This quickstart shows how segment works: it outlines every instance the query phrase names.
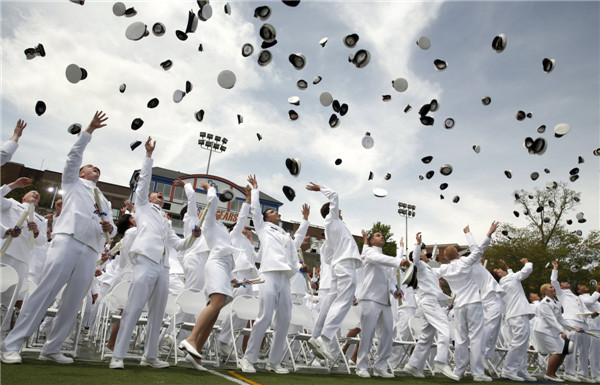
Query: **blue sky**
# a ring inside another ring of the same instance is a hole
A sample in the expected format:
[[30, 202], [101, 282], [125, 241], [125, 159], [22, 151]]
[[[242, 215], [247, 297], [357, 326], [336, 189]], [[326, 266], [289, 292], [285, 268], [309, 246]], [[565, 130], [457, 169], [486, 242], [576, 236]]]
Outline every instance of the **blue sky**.
[[[411, 242], [417, 230], [423, 231], [425, 243], [463, 242], [462, 229], [467, 223], [480, 239], [493, 219], [523, 227], [525, 219], [514, 217], [513, 190], [543, 188], [548, 181], [568, 181], [569, 169], [580, 167], [580, 179], [570, 186], [582, 194], [582, 202], [575, 212], [583, 211], [588, 222], [571, 229], [599, 229], [599, 158], [591, 153], [600, 146], [599, 2], [337, 2], [303, 1], [294, 9], [278, 1], [252, 2], [230, 1], [232, 15], [223, 13], [224, 2], [211, 2], [214, 15], [183, 43], [175, 37], [175, 29], [185, 29], [189, 9], [199, 10], [195, 1], [163, 1], [125, 2], [139, 12], [134, 18], [117, 17], [112, 14], [112, 2], [87, 2], [82, 6], [67, 2], [2, 2], [2, 142], [9, 138], [17, 119], [23, 118], [29, 123], [14, 161], [33, 167], [60, 171], [74, 138], [66, 130], [75, 121], [85, 126], [98, 108], [109, 115], [108, 126], [96, 132], [83, 160], [101, 167], [104, 181], [126, 186], [133, 170], [140, 167], [144, 155], [142, 147], [131, 153], [129, 142], [156, 137], [155, 165], [188, 173], [205, 173], [208, 154], [196, 144], [200, 130], [229, 138], [228, 151], [212, 156], [210, 172], [243, 185], [248, 174], [256, 173], [261, 189], [285, 203], [281, 210], [284, 219], [299, 220], [303, 201], [312, 206], [312, 223], [324, 224], [317, 211], [325, 197], [302, 189], [309, 180], [338, 190], [345, 220], [355, 234], [379, 220], [391, 225], [397, 239], [405, 233], [404, 220], [397, 213], [398, 200], [417, 205], [417, 216], [408, 222]], [[253, 17], [255, 7], [267, 4], [273, 9], [269, 23], [276, 27], [278, 44], [270, 49], [274, 60], [264, 68], [257, 65], [262, 21]], [[126, 40], [125, 29], [136, 20], [151, 26], [160, 20], [168, 31], [162, 38], [151, 35], [137, 42]], [[350, 110], [334, 130], [327, 124], [333, 109], [319, 104], [319, 95], [327, 90]], [[433, 126], [422, 126], [417, 118], [419, 107], [434, 98], [440, 103]], [[545, 137], [549, 148], [543, 156], [529, 155], [522, 145], [525, 137]], [[75, 85], [68, 82], [63, 73], [71, 62], [86, 68], [89, 77]], [[348, 63], [348, 55], [364, 48], [371, 53], [371, 62], [360, 70]], [[226, 68], [236, 73], [237, 84], [228, 91], [217, 86], [217, 75]], [[302, 173], [295, 179], [284, 169], [287, 156], [302, 159]], [[48, 55], [27, 61], [22, 50], [43, 43]], [[290, 53], [304, 53], [308, 65], [296, 71], [287, 60]], [[172, 100], [173, 91], [184, 88], [188, 79], [195, 89], [177, 105]], [[501, 33], [507, 35], [507, 48], [500, 54], [491, 49], [492, 38]], [[569, 123], [572, 132], [557, 140], [552, 133], [557, 123]], [[408, 80], [408, 90], [399, 94], [390, 83], [399, 76]], [[361, 36], [355, 49], [342, 45], [343, 36], [353, 33]], [[544, 74], [541, 63], [544, 57], [556, 59], [555, 71]], [[361, 139], [367, 130], [376, 141], [373, 149], [362, 149]], [[280, 189], [287, 184], [296, 190], [297, 198], [289, 203]], [[40, 118], [33, 112], [37, 100], [44, 100], [49, 108]], [[431, 48], [423, 51], [414, 43], [421, 35], [431, 39]], [[256, 48], [253, 55], [244, 59], [240, 47], [248, 41]], [[130, 130], [131, 121], [139, 116], [146, 122], [139, 131]], [[440, 176], [439, 166], [450, 163], [455, 171], [449, 176]], [[390, 192], [386, 198], [375, 198], [371, 191], [378, 186]], [[439, 72], [434, 69], [434, 59], [446, 60], [449, 68]], [[533, 118], [516, 121], [515, 111], [532, 112]], [[442, 122], [450, 116], [457, 122], [452, 130], [445, 129]], [[161, 104], [150, 111], [145, 104], [156, 96]], [[295, 84], [300, 78], [310, 83], [307, 90], [299, 90]], [[287, 104], [289, 96], [300, 96], [300, 107]], [[167, 72], [158, 65], [169, 58], [174, 66]], [[204, 108], [204, 122], [196, 122], [194, 112]], [[301, 118], [290, 122], [287, 110], [296, 110]], [[436, 173], [430, 180], [417, 178], [431, 169]], [[428, 166], [419, 160], [429, 154], [434, 159]], [[493, 103], [484, 107], [480, 100], [489, 95]], [[439, 184], [449, 184], [441, 201]], [[535, 182], [528, 177], [535, 170], [542, 176]], [[536, 128], [545, 123], [546, 133], [538, 135]], [[120, 83], [127, 83], [126, 93], [118, 93]], [[311, 84], [315, 75], [324, 78], [318, 85]], [[330, 39], [324, 48], [318, 44], [322, 37]], [[504, 170], [512, 170], [512, 180], [504, 177]], [[237, 125], [237, 114], [244, 115], [244, 123]], [[482, 146], [479, 155], [470, 148], [474, 145]], [[390, 102], [381, 101], [385, 94], [393, 96]], [[407, 113], [402, 112], [408, 103], [414, 108]], [[461, 198], [458, 204], [451, 203], [455, 194]], [[376, 178], [367, 181], [370, 170]], [[578, 166], [578, 155], [586, 160]]]

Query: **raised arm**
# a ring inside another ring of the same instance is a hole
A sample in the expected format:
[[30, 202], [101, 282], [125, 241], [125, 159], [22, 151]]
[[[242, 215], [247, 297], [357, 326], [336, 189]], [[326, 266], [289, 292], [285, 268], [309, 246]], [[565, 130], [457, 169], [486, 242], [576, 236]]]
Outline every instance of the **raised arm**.
[[141, 170], [140, 175], [137, 186], [136, 193], [136, 205], [139, 207], [149, 204], [148, 196], [150, 187], [150, 182], [153, 162], [152, 155], [156, 145], [156, 141], [152, 142], [152, 138], [149, 136], [145, 144], [146, 153]]
[[[484, 252], [489, 245], [491, 241], [491, 237], [496, 230], [499, 224], [497, 221], [493, 221], [484, 240], [483, 240], [479, 246], [475, 246], [471, 249], [471, 253], [468, 257], [463, 257], [468, 264], [472, 265], [479, 262]], [[469, 225], [462, 230], [467, 234], [470, 234]]]
[[19, 119], [14, 130], [13, 134], [9, 140], [1, 146], [0, 151], [0, 165], [4, 165], [6, 163], [11, 159], [15, 152], [18, 147], [18, 141], [21, 136], [24, 129], [27, 125], [23, 120]]
[[557, 298], [558, 298], [560, 302], [563, 302], [565, 296], [560, 286], [560, 284], [558, 280], [558, 262], [556, 261], [552, 261], [553, 268], [551, 274], [551, 282], [550, 282], [555, 289]]
[[194, 226], [196, 226], [198, 219], [196, 197], [196, 193], [194, 189], [190, 183], [186, 183], [180, 180], [176, 179], [174, 183], [176, 186], [183, 187], [186, 195], [187, 201], [187, 210], [185, 214], [183, 219], [184, 223], [184, 235], [187, 237], [193, 230]]
[[323, 193], [328, 199], [330, 204], [329, 209], [330, 213], [334, 219], [339, 218], [339, 201], [338, 194], [334, 191], [322, 185], [318, 185], [310, 181], [310, 184], [306, 186], [306, 189], [310, 191], [319, 191]]
[[67, 159], [62, 176], [62, 181], [63, 185], [74, 183], [79, 177], [79, 172], [82, 162], [83, 153], [88, 144], [91, 139], [92, 134], [95, 130], [105, 126], [104, 122], [108, 119], [102, 111], [97, 111], [92, 120], [85, 131], [80, 134], [77, 140], [67, 155]]
[[255, 175], [251, 175], [248, 177], [248, 181], [252, 187], [251, 198], [251, 213], [254, 225], [257, 230], [259, 230], [263, 228], [265, 224], [264, 223], [263, 217], [260, 206], [260, 193], [258, 189], [257, 181]]
[[242, 206], [238, 215], [237, 220], [235, 225], [231, 231], [231, 234], [241, 234], [245, 226], [248, 215], [250, 211], [251, 193], [252, 189], [248, 184], [245, 188], [246, 199]]
[[522, 281], [529, 277], [529, 276], [533, 271], [533, 267], [532, 263], [527, 260], [526, 258], [523, 258], [519, 261], [524, 265], [522, 269], [514, 274], [515, 274], [517, 280]]
[[302, 207], [303, 220], [300, 224], [294, 235], [294, 245], [295, 249], [300, 248], [303, 242], [307, 232], [309, 225], [308, 219], [310, 212], [310, 207], [305, 203]]

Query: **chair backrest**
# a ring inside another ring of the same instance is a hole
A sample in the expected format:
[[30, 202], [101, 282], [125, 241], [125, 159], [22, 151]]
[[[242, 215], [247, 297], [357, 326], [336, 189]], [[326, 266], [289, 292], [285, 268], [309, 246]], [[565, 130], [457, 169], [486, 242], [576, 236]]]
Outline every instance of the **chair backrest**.
[[206, 306], [207, 301], [205, 296], [204, 291], [192, 288], [188, 288], [181, 291], [176, 300], [176, 304], [180, 306], [181, 311], [188, 314], [192, 314], [198, 316], [201, 312]]
[[8, 265], [4, 264], [0, 264], [0, 292], [4, 292], [14, 285], [18, 284], [19, 280], [19, 276], [16, 270], [12, 267]]
[[424, 319], [420, 317], [413, 316], [409, 318], [409, 327], [411, 334], [411, 335], [415, 341], [418, 339], [422, 330], [424, 321]]
[[292, 307], [290, 324], [300, 326], [304, 329], [308, 330], [312, 330], [314, 326], [314, 320], [312, 316], [312, 312], [306, 305], [300, 304], [294, 304], [293, 302]]
[[229, 315], [231, 307], [231, 302], [230, 302], [221, 309], [218, 316], [217, 320], [223, 322], [229, 322]]
[[114, 286], [108, 295], [108, 302], [110, 309], [119, 309], [123, 308], [126, 304], [128, 299], [131, 282], [132, 281], [126, 280], [118, 283]]
[[254, 320], [258, 317], [259, 309], [259, 302], [258, 298], [248, 295], [242, 295], [234, 298], [231, 304], [231, 312], [235, 313], [238, 318], [246, 320]]
[[178, 295], [169, 293], [167, 299], [165, 310], [167, 313], [173, 309], [176, 305], [177, 296]]
[[341, 324], [340, 329], [342, 335], [346, 335], [348, 331], [358, 327], [360, 327], [360, 316], [355, 306], [351, 306], [349, 310]]

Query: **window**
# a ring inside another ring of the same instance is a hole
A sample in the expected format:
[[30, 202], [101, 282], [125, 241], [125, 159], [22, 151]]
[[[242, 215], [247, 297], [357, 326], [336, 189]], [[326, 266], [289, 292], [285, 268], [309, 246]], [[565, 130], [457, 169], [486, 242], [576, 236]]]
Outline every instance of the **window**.
[[113, 221], [116, 221], [119, 217], [120, 213], [120, 209], [117, 209], [113, 208], [112, 211], [112, 215]]
[[[176, 186], [174, 191], [174, 195], [173, 199], [176, 200], [187, 200], [187, 199], [184, 188], [177, 186]], [[170, 194], [170, 191], [169, 192]]]
[[241, 201], [236, 199], [231, 201], [231, 211], [238, 212], [242, 209], [241, 208], [243, 201]]

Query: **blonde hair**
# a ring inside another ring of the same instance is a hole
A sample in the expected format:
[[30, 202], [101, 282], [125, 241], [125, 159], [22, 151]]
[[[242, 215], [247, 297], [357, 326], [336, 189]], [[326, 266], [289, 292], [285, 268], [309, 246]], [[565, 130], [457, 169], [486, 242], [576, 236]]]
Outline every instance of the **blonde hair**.
[[540, 293], [542, 296], [542, 297], [546, 296], [546, 292], [549, 286], [551, 286], [551, 284], [550, 283], [546, 283], [542, 285], [540, 289]]
[[458, 255], [458, 253], [456, 247], [452, 246], [451, 246], [444, 248], [444, 256], [448, 258], [449, 259], [455, 259]]

